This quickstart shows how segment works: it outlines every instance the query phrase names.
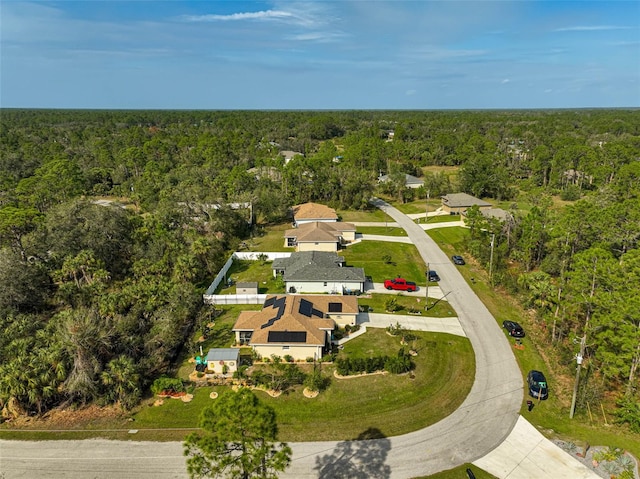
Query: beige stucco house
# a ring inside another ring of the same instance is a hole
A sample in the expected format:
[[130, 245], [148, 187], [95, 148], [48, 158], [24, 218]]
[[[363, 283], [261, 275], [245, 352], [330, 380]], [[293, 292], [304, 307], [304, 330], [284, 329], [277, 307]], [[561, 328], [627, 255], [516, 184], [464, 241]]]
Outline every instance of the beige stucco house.
[[304, 204], [298, 205], [292, 207], [294, 226], [299, 226], [306, 223], [315, 222], [338, 222], [338, 217], [334, 209], [321, 204], [309, 202]]
[[353, 296], [311, 295], [269, 295], [266, 300], [261, 311], [242, 311], [233, 327], [237, 344], [249, 345], [262, 357], [291, 355], [295, 360], [319, 359], [329, 351], [332, 331], [336, 325], [356, 324], [358, 310], [357, 299]]
[[476, 205], [482, 210], [492, 208], [491, 204], [473, 196], [465, 193], [453, 193], [442, 196], [442, 210], [452, 214], [463, 214], [469, 208]]
[[336, 252], [342, 246], [355, 240], [356, 228], [352, 223], [334, 222], [331, 223], [315, 221], [301, 224], [297, 227], [286, 231], [284, 241], [285, 247], [295, 247], [297, 251], [315, 251]]

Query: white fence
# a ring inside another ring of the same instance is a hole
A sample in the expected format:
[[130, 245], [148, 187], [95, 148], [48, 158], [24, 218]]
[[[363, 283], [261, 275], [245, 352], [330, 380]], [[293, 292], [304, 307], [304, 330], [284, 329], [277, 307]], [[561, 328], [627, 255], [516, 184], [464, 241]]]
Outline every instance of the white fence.
[[222, 305], [251, 304], [263, 304], [267, 296], [266, 294], [239, 294], [217, 295], [208, 295], [204, 294], [203, 299], [205, 304]]
[[[266, 295], [214, 295], [213, 293], [222, 282], [225, 281], [228, 272], [234, 260], [243, 260], [254, 261], [264, 259], [268, 261], [272, 261], [277, 258], [286, 258], [291, 256], [292, 252], [234, 252], [227, 261], [218, 273], [213, 281], [204, 294], [203, 299], [206, 304], [258, 304], [265, 301]], [[234, 300], [230, 298], [227, 300], [223, 300], [224, 297], [248, 298], [248, 301]], [[251, 297], [262, 298], [261, 300], [249, 298]]]

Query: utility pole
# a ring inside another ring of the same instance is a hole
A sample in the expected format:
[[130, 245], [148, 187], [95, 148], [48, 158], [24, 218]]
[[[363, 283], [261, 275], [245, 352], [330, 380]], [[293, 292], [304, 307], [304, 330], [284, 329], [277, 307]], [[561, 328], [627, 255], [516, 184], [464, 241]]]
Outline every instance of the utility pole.
[[428, 190], [427, 193], [427, 198], [425, 216], [425, 224], [428, 220], [428, 214], [429, 204], [430, 194], [430, 190]]
[[429, 308], [428, 296], [429, 284], [429, 264], [427, 261], [426, 267], [427, 265], [426, 278], [426, 286], [425, 305], [425, 310], [428, 310]]
[[579, 386], [580, 375], [581, 365], [583, 361], [586, 345], [586, 331], [582, 337], [580, 343], [580, 351], [575, 357], [577, 364], [576, 372], [576, 376], [574, 386], [571, 406], [570, 413], [570, 420], [574, 416]]
[[495, 235], [493, 232], [491, 235], [491, 244], [490, 260], [489, 277], [491, 286], [493, 284], [492, 279], [493, 261], [494, 247], [495, 239]]

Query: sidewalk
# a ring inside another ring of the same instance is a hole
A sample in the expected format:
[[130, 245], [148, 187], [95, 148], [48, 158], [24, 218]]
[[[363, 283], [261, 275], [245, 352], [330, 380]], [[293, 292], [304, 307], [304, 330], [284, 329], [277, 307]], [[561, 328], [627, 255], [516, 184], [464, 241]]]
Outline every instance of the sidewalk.
[[532, 425], [520, 415], [509, 436], [495, 449], [483, 457], [473, 462], [473, 464], [501, 479], [529, 479], [533, 478], [544, 479], [602, 479], [600, 476], [572, 457], [545, 437]]

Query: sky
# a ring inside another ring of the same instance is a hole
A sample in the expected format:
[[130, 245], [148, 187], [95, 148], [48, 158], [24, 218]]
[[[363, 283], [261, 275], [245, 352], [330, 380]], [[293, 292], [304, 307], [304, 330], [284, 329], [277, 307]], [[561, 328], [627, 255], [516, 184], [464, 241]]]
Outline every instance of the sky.
[[0, 107], [23, 108], [148, 109], [481, 109], [640, 107], [640, 0], [509, 1], [396, 0], [268, 1], [45, 1], [1, 0], [0, 5]]

